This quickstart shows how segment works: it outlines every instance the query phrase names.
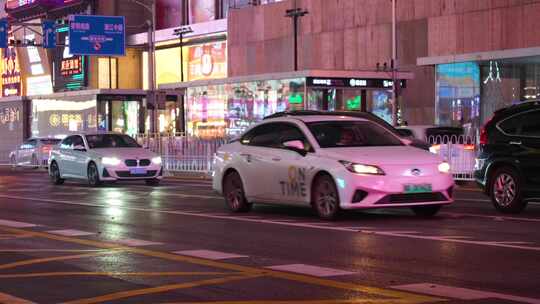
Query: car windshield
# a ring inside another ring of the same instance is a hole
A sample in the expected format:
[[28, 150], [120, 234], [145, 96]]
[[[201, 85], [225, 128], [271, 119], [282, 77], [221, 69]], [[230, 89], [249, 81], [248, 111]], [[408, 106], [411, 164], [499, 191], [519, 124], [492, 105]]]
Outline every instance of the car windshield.
[[55, 145], [60, 144], [58, 143], [62, 140], [58, 139], [50, 138], [52, 139], [40, 139], [40, 142], [44, 145]]
[[130, 136], [118, 134], [99, 134], [97, 135], [87, 135], [86, 138], [90, 149], [109, 148], [134, 148], [141, 146], [132, 138]]
[[366, 121], [326, 121], [324, 122], [318, 122], [306, 123], [309, 129], [319, 144], [321, 148], [350, 147], [392, 146], [400, 146], [404, 145], [399, 139], [384, 128], [379, 126], [374, 123]]

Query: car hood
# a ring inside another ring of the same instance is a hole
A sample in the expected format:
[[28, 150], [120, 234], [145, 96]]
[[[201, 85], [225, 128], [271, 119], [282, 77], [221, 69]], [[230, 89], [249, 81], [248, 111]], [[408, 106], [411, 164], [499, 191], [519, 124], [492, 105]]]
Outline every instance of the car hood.
[[342, 148], [331, 148], [321, 149], [321, 156], [328, 157], [337, 160], [341, 160], [364, 164], [383, 165], [416, 165], [433, 163], [433, 164], [442, 162], [442, 159], [438, 156], [430, 152], [413, 147], [405, 146], [390, 146], [386, 147], [364, 147]]
[[122, 159], [137, 159], [135, 158], [144, 159], [150, 159], [157, 156], [157, 154], [146, 149], [142, 148], [103, 148], [99, 149], [95, 149], [89, 150], [100, 157], [116, 157]]

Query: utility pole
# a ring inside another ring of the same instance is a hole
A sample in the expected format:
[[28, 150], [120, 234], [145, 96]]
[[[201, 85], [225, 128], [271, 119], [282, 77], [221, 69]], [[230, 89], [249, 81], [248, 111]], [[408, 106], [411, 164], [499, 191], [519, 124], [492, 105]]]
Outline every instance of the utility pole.
[[297, 8], [297, 5], [296, 0], [294, 2], [294, 7], [295, 8], [286, 10], [286, 14], [285, 17], [291, 18], [293, 21], [293, 28], [294, 48], [294, 71], [298, 71], [298, 23], [300, 18], [308, 14], [309, 12], [300, 8]]
[[398, 98], [397, 89], [400, 85], [399, 81], [396, 74], [398, 68], [397, 61], [397, 51], [396, 28], [396, 6], [397, 0], [391, 0], [392, 4], [392, 58], [391, 63], [393, 88], [392, 91], [392, 122], [394, 126], [397, 126], [398, 122], [397, 116], [398, 112]]
[[174, 35], [178, 36], [179, 37], [180, 47], [180, 82], [184, 82], [183, 61], [183, 41], [184, 35], [194, 32], [190, 26], [183, 26], [174, 30]]

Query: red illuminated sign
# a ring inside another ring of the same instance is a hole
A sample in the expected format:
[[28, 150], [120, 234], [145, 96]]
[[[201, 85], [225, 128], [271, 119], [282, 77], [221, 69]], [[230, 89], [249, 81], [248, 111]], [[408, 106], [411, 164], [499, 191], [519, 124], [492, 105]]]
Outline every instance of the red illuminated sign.
[[30, 5], [35, 4], [39, 4], [50, 8], [53, 7], [57, 7], [73, 3], [74, 2], [79, 2], [82, 0], [7, 0], [6, 3], [6, 9], [10, 10], [11, 9], [16, 9]]
[[7, 48], [2, 51], [2, 72], [1, 76], [2, 82], [2, 97], [15, 96], [21, 96], [21, 73], [19, 64], [15, 48]]
[[69, 76], [82, 73], [82, 67], [83, 69], [82, 61], [82, 57], [80, 56], [74, 56], [76, 57], [65, 59], [64, 58], [61, 62], [60, 69], [60, 73], [64, 76]]

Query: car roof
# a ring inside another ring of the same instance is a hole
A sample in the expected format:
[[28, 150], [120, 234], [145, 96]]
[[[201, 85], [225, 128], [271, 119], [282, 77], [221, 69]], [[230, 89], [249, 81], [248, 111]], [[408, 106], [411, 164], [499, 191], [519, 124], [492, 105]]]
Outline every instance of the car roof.
[[497, 110], [494, 114], [498, 116], [502, 114], [507, 115], [511, 115], [524, 111], [532, 110], [536, 109], [540, 109], [540, 100], [533, 100], [531, 101], [522, 102], [517, 104], [516, 104]]
[[275, 118], [268, 119], [265, 121], [277, 121], [298, 120], [307, 123], [315, 122], [336, 121], [367, 121], [366, 119], [339, 115], [313, 115], [309, 116], [295, 116], [291, 117]]

